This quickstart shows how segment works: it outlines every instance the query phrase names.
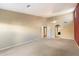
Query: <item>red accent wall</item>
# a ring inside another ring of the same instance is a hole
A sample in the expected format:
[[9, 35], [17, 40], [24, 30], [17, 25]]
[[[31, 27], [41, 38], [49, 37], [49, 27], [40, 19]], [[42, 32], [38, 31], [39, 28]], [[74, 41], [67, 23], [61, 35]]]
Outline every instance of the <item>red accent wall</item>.
[[74, 32], [75, 40], [79, 46], [79, 3], [78, 3], [75, 9], [74, 14]]

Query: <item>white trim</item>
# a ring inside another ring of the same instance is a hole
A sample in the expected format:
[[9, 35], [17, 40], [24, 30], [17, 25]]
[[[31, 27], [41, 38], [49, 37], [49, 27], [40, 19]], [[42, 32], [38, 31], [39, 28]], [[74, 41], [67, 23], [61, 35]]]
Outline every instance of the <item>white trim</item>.
[[20, 46], [26, 44], [32, 43], [33, 41], [38, 40], [36, 39], [34, 40], [33, 40], [25, 42], [20, 43], [13, 45], [2, 48], [0, 48], [0, 51], [3, 50], [15, 47]]

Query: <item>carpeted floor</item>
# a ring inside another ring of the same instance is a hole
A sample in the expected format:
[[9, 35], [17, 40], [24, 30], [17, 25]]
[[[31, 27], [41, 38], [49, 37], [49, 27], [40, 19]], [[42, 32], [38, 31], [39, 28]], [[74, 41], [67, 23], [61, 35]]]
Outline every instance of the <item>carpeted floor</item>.
[[6, 50], [0, 51], [0, 55], [3, 56], [79, 56], [79, 48], [78, 48], [73, 40], [63, 39], [48, 39], [50, 40], [44, 39], [40, 39], [37, 41], [35, 41], [31, 43], [27, 44], [12, 48]]

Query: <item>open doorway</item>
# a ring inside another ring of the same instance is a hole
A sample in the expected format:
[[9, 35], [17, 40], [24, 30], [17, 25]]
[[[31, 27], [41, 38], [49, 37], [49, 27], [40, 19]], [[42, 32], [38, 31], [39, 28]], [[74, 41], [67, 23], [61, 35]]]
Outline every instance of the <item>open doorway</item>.
[[60, 25], [58, 24], [56, 25], [55, 26], [55, 38], [59, 38], [59, 35], [61, 35], [61, 32], [59, 30]]

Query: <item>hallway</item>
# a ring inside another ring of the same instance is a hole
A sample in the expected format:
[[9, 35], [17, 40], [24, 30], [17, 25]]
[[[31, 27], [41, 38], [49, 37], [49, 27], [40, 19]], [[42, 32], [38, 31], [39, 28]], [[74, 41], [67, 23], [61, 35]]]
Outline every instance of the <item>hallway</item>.
[[76, 56], [74, 55], [79, 56], [79, 50], [76, 45], [74, 41], [73, 40], [63, 39], [49, 39], [51, 40], [44, 39], [40, 40], [40, 39], [37, 41], [35, 41], [28, 44], [23, 45], [16, 47], [1, 51], [0, 54], [2, 56], [62, 56], [60, 55], [65, 56]]

